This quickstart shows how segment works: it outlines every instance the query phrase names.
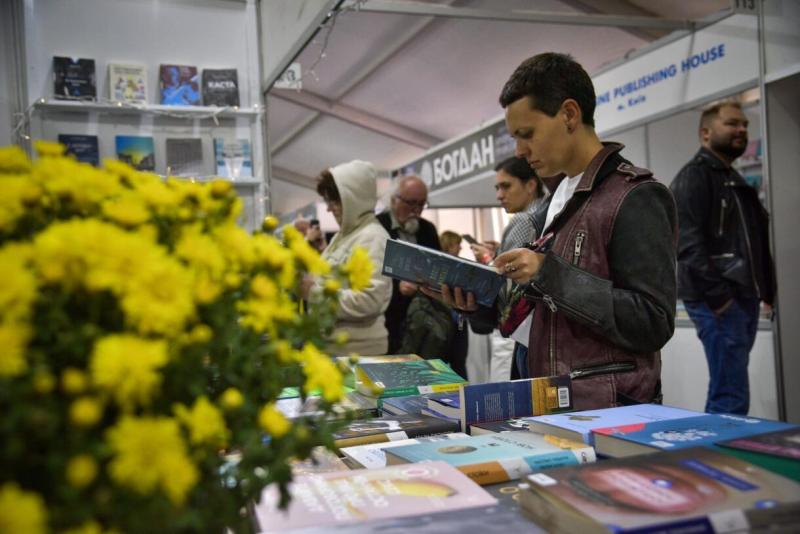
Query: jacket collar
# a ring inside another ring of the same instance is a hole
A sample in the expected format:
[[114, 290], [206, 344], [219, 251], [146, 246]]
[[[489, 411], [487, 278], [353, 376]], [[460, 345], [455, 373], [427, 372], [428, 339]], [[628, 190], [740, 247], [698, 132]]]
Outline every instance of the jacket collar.
[[715, 155], [712, 151], [705, 147], [701, 147], [696, 154], [695, 159], [702, 160], [714, 168], [720, 170], [728, 170], [731, 168]]
[[623, 149], [624, 145], [620, 143], [610, 142], [603, 142], [603, 147], [590, 162], [574, 192], [586, 192], [591, 191], [600, 180], [611, 170], [605, 165], [611, 157], [615, 155]]

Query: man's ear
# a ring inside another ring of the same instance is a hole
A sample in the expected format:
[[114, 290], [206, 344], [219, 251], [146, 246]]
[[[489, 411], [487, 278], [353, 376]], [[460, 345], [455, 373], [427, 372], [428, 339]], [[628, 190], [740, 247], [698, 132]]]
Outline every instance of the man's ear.
[[571, 133], [576, 130], [582, 121], [582, 112], [580, 107], [576, 100], [569, 98], [563, 101], [560, 109], [562, 110], [566, 128], [569, 133]]
[[699, 138], [702, 144], [707, 143], [710, 137], [710, 128], [706, 127], [700, 127], [698, 131]]

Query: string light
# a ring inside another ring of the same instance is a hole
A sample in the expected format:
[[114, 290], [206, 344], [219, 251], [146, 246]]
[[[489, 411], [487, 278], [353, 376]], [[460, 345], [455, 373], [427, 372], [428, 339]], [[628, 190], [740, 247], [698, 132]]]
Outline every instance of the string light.
[[[350, 4], [335, 10], [328, 13], [325, 21], [321, 24], [321, 28], [325, 28], [325, 34], [322, 41], [322, 47], [318, 56], [312, 64], [306, 69], [306, 73], [301, 76], [301, 80], [307, 76], [311, 76], [317, 84], [320, 80], [315, 71], [315, 69], [321, 61], [327, 57], [327, 50], [330, 37], [335, 26], [338, 16], [342, 13], [349, 11], [358, 12], [367, 0], [355, 0]], [[316, 38], [311, 44], [317, 44]], [[300, 85], [298, 84], [297, 90], [300, 91]]]

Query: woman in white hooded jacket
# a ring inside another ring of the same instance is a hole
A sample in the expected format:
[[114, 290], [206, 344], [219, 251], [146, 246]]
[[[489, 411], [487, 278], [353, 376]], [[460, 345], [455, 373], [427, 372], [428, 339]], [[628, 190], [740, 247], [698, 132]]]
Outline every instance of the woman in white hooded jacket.
[[333, 167], [321, 173], [317, 189], [341, 228], [321, 255], [333, 266], [345, 264], [357, 245], [367, 250], [374, 267], [370, 286], [358, 292], [347, 289], [340, 291], [336, 330], [347, 332], [349, 340], [343, 346], [330, 348], [335, 355], [346, 355], [353, 352], [363, 355], [380, 355], [386, 353], [388, 346], [388, 334], [384, 321], [384, 313], [391, 299], [392, 285], [390, 279], [380, 274], [387, 240], [389, 235], [374, 215], [377, 198], [376, 171], [371, 163], [356, 160]]

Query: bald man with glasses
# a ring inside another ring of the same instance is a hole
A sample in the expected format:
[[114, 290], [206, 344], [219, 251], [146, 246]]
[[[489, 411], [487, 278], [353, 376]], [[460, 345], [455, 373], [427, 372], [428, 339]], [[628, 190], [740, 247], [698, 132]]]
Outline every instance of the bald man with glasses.
[[[399, 179], [392, 195], [390, 208], [381, 213], [377, 217], [379, 221], [389, 233], [391, 238], [414, 243], [441, 251], [437, 230], [433, 223], [421, 217], [421, 213], [427, 206], [427, 186], [418, 176], [406, 176]], [[395, 353], [401, 346], [408, 307], [417, 290], [417, 286], [411, 283], [394, 280], [392, 298], [385, 314], [387, 328], [389, 332], [389, 354]]]

